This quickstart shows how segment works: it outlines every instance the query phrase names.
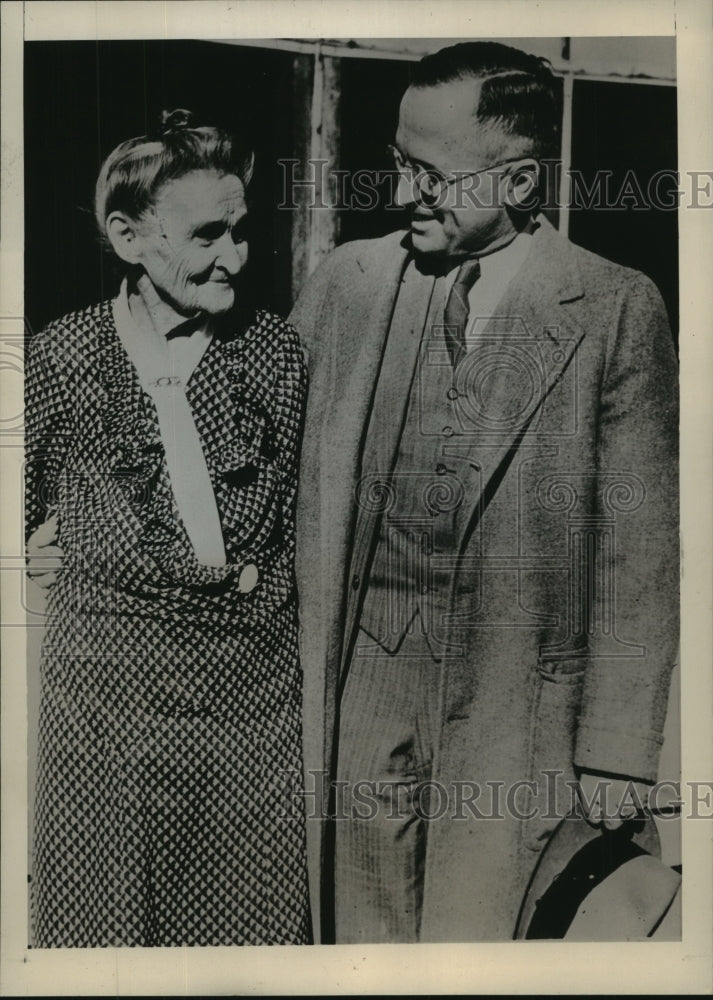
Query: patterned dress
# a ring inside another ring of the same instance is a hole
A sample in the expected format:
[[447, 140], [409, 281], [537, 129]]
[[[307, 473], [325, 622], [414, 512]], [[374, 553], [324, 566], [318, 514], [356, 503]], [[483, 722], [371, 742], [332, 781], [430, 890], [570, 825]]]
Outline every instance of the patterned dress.
[[[270, 313], [257, 312], [249, 323], [223, 322], [185, 389], [203, 447], [221, 521], [228, 564], [215, 569], [198, 563], [174, 502], [156, 412], [118, 338], [110, 301], [59, 319], [29, 343], [26, 375], [27, 533], [56, 511], [65, 564], [49, 596], [47, 629], [42, 654], [38, 763], [31, 889], [32, 944], [36, 947], [160, 946], [308, 943], [309, 932], [300, 741], [301, 692], [293, 569], [296, 466], [305, 390], [303, 359], [295, 331]], [[247, 593], [239, 584], [246, 564], [258, 566], [258, 584]]]

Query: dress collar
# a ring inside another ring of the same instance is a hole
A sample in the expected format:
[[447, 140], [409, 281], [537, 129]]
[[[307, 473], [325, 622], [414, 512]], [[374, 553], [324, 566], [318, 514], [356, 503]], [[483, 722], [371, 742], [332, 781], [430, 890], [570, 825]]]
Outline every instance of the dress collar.
[[185, 317], [172, 308], [158, 293], [146, 273], [131, 282], [126, 278], [122, 284], [120, 295], [125, 298], [133, 321], [139, 330], [146, 335], [152, 336], [159, 342], [164, 342], [176, 336], [187, 336], [208, 326], [208, 318], [199, 314], [193, 317]]

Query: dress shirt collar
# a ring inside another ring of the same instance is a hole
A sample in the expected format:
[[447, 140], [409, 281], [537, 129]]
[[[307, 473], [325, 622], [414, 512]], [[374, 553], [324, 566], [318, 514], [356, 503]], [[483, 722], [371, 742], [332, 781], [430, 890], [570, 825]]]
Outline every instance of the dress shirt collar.
[[[530, 249], [533, 234], [539, 226], [539, 222], [535, 219], [531, 226], [519, 232], [508, 242], [502, 246], [490, 251], [487, 250], [480, 254], [472, 256], [480, 261], [481, 269], [480, 280], [496, 276], [511, 277], [517, 272], [524, 261]], [[453, 283], [463, 261], [461, 260], [445, 274], [446, 288], [448, 291]]]

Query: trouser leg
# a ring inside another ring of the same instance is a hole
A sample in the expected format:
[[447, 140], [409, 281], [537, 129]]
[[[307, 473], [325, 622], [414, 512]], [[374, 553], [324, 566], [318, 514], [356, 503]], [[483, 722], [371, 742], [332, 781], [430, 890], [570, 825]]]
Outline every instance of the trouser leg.
[[419, 656], [408, 653], [353, 656], [341, 705], [337, 775], [338, 783], [335, 828], [335, 914], [337, 943], [412, 942], [418, 940], [422, 898], [426, 834], [422, 783], [430, 777], [433, 741], [433, 722], [437, 708], [437, 666], [419, 644]]

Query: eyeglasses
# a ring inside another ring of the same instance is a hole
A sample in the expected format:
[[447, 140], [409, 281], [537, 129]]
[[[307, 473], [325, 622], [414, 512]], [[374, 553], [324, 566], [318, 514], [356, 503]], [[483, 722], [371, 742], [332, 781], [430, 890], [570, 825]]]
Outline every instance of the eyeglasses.
[[417, 167], [405, 158], [397, 147], [389, 144], [387, 151], [393, 161], [395, 168], [399, 175], [413, 185], [414, 196], [427, 207], [433, 207], [438, 204], [442, 195], [448, 187], [469, 177], [474, 177], [500, 166], [523, 159], [523, 157], [515, 157], [498, 161], [476, 171], [458, 171], [454, 176], [446, 177], [435, 170], [423, 167]]

